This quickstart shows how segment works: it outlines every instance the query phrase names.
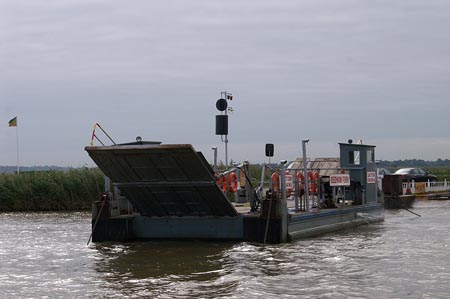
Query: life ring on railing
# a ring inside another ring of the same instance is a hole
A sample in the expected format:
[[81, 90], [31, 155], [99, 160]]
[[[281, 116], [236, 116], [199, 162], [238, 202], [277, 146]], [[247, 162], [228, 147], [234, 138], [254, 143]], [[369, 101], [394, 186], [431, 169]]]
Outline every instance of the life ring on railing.
[[235, 193], [237, 191], [238, 187], [238, 180], [236, 175], [233, 171], [228, 177], [228, 188], [230, 192]]
[[309, 192], [313, 194], [316, 193], [317, 193], [317, 187], [318, 173], [316, 172], [317, 173], [308, 172], [309, 186]]
[[280, 175], [276, 172], [274, 172], [271, 176], [271, 186], [272, 192], [278, 192], [280, 188]]
[[227, 180], [225, 176], [221, 176], [217, 178], [216, 182], [219, 187], [220, 187], [223, 192], [226, 192], [227, 190]]

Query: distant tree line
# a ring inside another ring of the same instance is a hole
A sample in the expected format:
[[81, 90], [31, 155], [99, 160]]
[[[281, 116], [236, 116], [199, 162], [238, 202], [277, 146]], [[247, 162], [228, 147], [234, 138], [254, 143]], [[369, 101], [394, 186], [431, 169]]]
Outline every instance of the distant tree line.
[[434, 167], [450, 167], [450, 160], [448, 159], [442, 160], [444, 159], [438, 159], [435, 161], [427, 161], [419, 159], [408, 159], [404, 160], [400, 160], [388, 161], [380, 160], [382, 161], [377, 161], [377, 166], [381, 168], [394, 169], [398, 168], [417, 167], [421, 168]]
[[[41, 171], [58, 170], [63, 171], [67, 171], [73, 168], [68, 167], [52, 166], [51, 166], [20, 166], [19, 169], [20, 172]], [[17, 166], [0, 166], [0, 173], [13, 173], [17, 172]]]

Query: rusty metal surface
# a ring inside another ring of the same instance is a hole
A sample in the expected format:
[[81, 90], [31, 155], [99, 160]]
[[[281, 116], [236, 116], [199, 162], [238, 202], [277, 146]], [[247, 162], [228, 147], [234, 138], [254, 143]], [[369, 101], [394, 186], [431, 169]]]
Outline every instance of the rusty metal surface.
[[183, 144], [175, 145], [124, 145], [96, 147], [92, 146], [85, 148], [98, 167], [105, 173], [142, 215], [149, 216], [236, 216], [237, 212], [218, 187], [214, 179], [214, 172], [201, 153], [196, 152], [191, 145]]
[[[335, 174], [339, 173], [340, 165], [340, 158], [321, 158], [311, 159], [307, 158], [307, 166], [308, 170], [310, 170], [314, 172], [318, 171], [320, 176], [330, 176], [331, 174]], [[303, 158], [299, 158], [289, 165], [288, 170], [298, 169], [299, 171], [303, 171]]]
[[382, 182], [382, 189], [385, 195], [389, 195], [398, 196], [403, 194], [402, 180], [402, 176], [400, 175], [384, 175]]

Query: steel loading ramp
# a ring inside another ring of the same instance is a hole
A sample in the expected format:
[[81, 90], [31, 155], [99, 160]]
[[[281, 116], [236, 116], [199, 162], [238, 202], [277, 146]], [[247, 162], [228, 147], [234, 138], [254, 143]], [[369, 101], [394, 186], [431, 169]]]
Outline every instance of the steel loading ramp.
[[236, 216], [238, 213], [219, 188], [215, 182], [214, 172], [202, 154], [195, 151], [192, 145], [183, 144], [175, 145], [125, 145], [103, 146], [89, 146], [85, 148], [89, 155], [98, 166], [120, 190], [123, 195], [129, 200], [141, 215], [161, 217], [176, 216]]

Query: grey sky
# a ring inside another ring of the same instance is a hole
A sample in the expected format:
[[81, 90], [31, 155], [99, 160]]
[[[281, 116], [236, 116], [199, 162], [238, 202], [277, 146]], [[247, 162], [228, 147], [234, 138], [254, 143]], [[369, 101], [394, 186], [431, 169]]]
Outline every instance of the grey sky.
[[159, 140], [165, 143], [190, 143], [212, 161], [211, 146], [218, 145], [220, 159], [224, 159], [223, 145], [214, 133], [215, 102], [224, 90], [232, 92], [234, 113], [230, 116], [229, 157], [236, 161], [263, 162], [265, 142], [275, 143], [276, 159], [293, 159], [301, 154], [301, 139], [309, 138], [308, 157], [338, 156], [337, 143], [353, 139], [377, 146], [376, 158], [385, 160], [415, 158], [430, 160], [450, 157], [450, 1], [334, 1], [330, 0], [240, 1], [166, 1], [0, 0], [0, 124], [0, 165], [16, 165], [16, 130], [6, 125], [13, 116], [18, 116], [21, 165], [93, 165], [83, 149], [89, 142], [93, 124], [98, 121], [118, 142], [128, 142], [140, 135], [146, 140]]

